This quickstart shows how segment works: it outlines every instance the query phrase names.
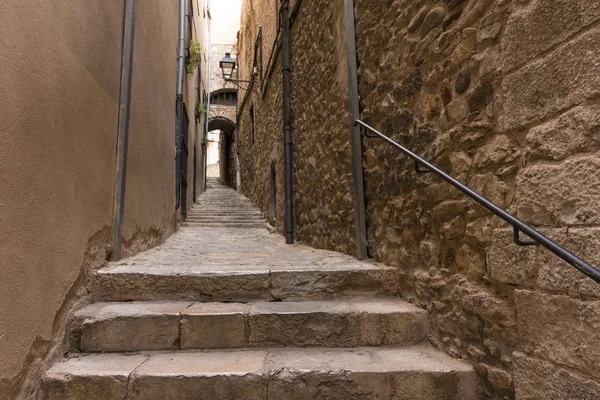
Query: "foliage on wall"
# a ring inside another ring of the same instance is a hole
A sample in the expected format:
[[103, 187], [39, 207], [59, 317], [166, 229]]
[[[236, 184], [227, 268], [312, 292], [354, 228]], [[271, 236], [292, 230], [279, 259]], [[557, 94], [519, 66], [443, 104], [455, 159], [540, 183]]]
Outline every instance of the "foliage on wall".
[[197, 68], [202, 52], [200, 45], [197, 39], [193, 38], [190, 42], [189, 47], [189, 54], [187, 59], [187, 63], [186, 65], [188, 74], [193, 74]]

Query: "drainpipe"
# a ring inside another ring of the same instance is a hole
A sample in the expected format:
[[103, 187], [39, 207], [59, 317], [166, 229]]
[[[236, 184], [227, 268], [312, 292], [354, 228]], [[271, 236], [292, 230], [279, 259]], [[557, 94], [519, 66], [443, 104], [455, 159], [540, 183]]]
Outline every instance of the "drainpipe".
[[184, 70], [185, 48], [185, 10], [186, 0], [179, 0], [179, 38], [178, 61], [177, 78], [176, 101], [176, 144], [177, 142], [176, 154], [176, 209], [179, 209], [181, 200], [181, 166], [182, 144], [182, 138], [181, 136], [183, 120], [183, 88]]
[[135, 11], [136, 5], [135, 0], [126, 0], [125, 7], [124, 35], [122, 59], [121, 86], [118, 128], [117, 157], [117, 172], [115, 192], [115, 200], [113, 210], [113, 239], [111, 260], [115, 261], [121, 259], [121, 253], [125, 200], [128, 144], [130, 109], [131, 89], [134, 47], [135, 21]]
[[[212, 33], [211, 29], [212, 17], [210, 12], [211, 2], [212, 1], [208, 0], [207, 4], [208, 12], [208, 54], [207, 69], [208, 73], [207, 92], [208, 93], [207, 100], [205, 122], [205, 138], [208, 138], [208, 131], [210, 114], [211, 98], [211, 94], [212, 60]], [[207, 169], [208, 165], [207, 162], [208, 142], [206, 142], [204, 158], [204, 172], [205, 170], [204, 179], [204, 189], [206, 192], [207, 186]]]
[[345, 0], [346, 33], [347, 47], [349, 109], [350, 111], [350, 135], [352, 158], [353, 193], [355, 220], [355, 229], [356, 257], [360, 260], [365, 259], [368, 255], [367, 244], [364, 186], [363, 168], [362, 161], [362, 144], [360, 131], [360, 127], [355, 124], [355, 121], [360, 118], [357, 61], [355, 22], [354, 4], [354, 0]]
[[291, 118], [291, 68], [290, 45], [290, 39], [289, 0], [281, 0], [282, 26], [282, 46], [283, 68], [283, 97], [284, 153], [284, 172], [285, 186], [286, 244], [294, 244], [293, 198], [292, 183], [292, 154], [293, 148]]

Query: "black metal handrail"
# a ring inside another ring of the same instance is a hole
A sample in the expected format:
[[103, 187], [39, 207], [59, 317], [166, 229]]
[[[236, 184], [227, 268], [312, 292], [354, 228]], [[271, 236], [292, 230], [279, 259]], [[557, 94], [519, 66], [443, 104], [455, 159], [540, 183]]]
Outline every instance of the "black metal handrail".
[[[600, 283], [600, 270], [586, 262], [536, 230], [503, 209], [465, 185], [406, 148], [392, 140], [380, 132], [360, 120], [356, 120], [354, 124], [362, 127], [373, 133], [366, 136], [371, 137], [379, 137], [395, 148], [414, 160], [416, 172], [433, 172], [472, 199], [511, 225], [514, 231], [514, 240], [517, 245], [524, 246], [536, 245], [540, 244], [571, 265], [598, 283]], [[522, 242], [519, 237], [521, 231], [534, 241]], [[426, 171], [417, 169], [420, 164], [428, 169]]]

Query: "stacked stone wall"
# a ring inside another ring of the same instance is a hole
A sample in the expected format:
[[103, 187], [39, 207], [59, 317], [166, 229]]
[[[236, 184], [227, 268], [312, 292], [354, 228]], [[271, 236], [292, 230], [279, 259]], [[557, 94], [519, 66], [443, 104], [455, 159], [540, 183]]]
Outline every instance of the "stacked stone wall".
[[[364, 118], [397, 141], [410, 148], [583, 257], [600, 266], [598, 221], [600, 118], [599, 109], [600, 3], [593, 1], [495, 1], [489, 0], [401, 1], [356, 0], [360, 90]], [[600, 309], [600, 287], [542, 248], [518, 248], [513, 242], [512, 229], [432, 174], [415, 174], [413, 164], [389, 146], [371, 139], [364, 141], [365, 175], [370, 254], [376, 259], [398, 267], [402, 273], [401, 292], [408, 299], [428, 309], [432, 343], [452, 355], [471, 360], [483, 380], [485, 396], [495, 398], [548, 399], [596, 398], [600, 395], [598, 336]]]
[[[363, 119], [594, 264], [600, 265], [598, 215], [600, 176], [600, 3], [595, 1], [543, 0], [355, 0], [361, 110]], [[374, 260], [398, 267], [401, 273], [400, 292], [404, 298], [429, 310], [430, 342], [449, 354], [472, 362], [481, 379], [483, 397], [494, 399], [594, 399], [600, 397], [600, 342], [600, 287], [541, 247], [516, 247], [510, 227], [435, 176], [415, 173], [414, 164], [388, 145], [373, 139], [365, 139], [363, 153], [369, 252]], [[303, 0], [292, 30], [292, 46], [295, 222], [297, 239], [311, 245], [353, 254], [354, 234], [347, 96], [343, 1]], [[253, 92], [241, 110], [237, 143], [242, 189], [268, 216], [270, 164], [276, 162], [278, 231], [284, 233], [281, 66], [280, 55], [265, 93]], [[256, 10], [268, 9], [268, 0], [247, 0], [243, 6], [240, 61], [248, 71], [257, 25], [268, 26]], [[250, 105], [255, 109], [255, 143], [249, 145]]]

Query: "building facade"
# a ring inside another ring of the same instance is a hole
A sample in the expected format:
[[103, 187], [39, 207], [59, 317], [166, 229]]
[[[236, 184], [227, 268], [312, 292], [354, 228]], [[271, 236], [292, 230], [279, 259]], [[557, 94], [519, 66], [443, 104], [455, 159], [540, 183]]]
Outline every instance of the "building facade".
[[213, 131], [219, 135], [218, 145], [219, 149], [219, 174], [225, 182], [236, 187], [236, 174], [228, 174], [228, 171], [235, 171], [236, 156], [231, 153], [235, 136], [238, 88], [239, 90], [240, 84], [231, 80], [225, 81], [220, 66], [220, 62], [228, 53], [233, 59], [237, 58], [237, 44], [240, 22], [241, 0], [230, 0], [213, 5], [213, 29], [211, 37], [211, 55], [212, 59], [210, 75], [210, 101], [208, 127], [209, 132]]
[[[0, 136], [2, 189], [0, 193], [0, 305], [0, 399], [29, 399], [35, 397], [41, 374], [52, 362], [65, 353], [66, 326], [70, 311], [88, 300], [85, 288], [91, 272], [115, 256], [115, 224], [122, 206], [122, 256], [127, 256], [161, 243], [177, 229], [182, 218], [182, 198], [191, 206], [195, 193], [204, 189], [203, 119], [196, 120], [194, 111], [208, 82], [207, 65], [208, 23], [210, 16], [207, 0], [186, 0], [185, 47], [195, 38], [204, 51], [197, 65], [190, 64], [189, 49], [186, 63], [190, 70], [184, 76], [185, 130], [187, 134], [187, 162], [180, 170], [187, 170], [187, 186], [178, 202], [176, 198], [176, 70], [179, 20], [178, 2], [110, 0], [73, 3], [65, 0], [48, 0], [32, 3], [10, 0], [0, 3], [0, 85], [2, 92], [0, 99]], [[128, 125], [122, 112], [127, 103], [122, 100], [127, 87], [128, 48], [133, 50]], [[119, 126], [128, 128], [127, 170], [120, 169], [118, 157], [123, 148], [119, 138]], [[120, 179], [126, 182], [124, 195], [119, 198]]]
[[[600, 144], [598, 44], [600, 7], [596, 1], [380, 0], [354, 0], [360, 118], [595, 265], [600, 265], [598, 219]], [[398, 268], [401, 273], [399, 292], [406, 299], [428, 310], [432, 345], [453, 356], [468, 360], [476, 367], [485, 398], [556, 399], [592, 399], [600, 395], [599, 350], [600, 287], [540, 246], [519, 247], [513, 243], [513, 229], [434, 175], [415, 171], [415, 163], [381, 140], [362, 137], [362, 156], [368, 252], [373, 259]], [[294, 238], [311, 246], [356, 254], [352, 161], [350, 137], [347, 25], [343, 0], [290, 0], [292, 97]], [[284, 217], [282, 60], [279, 0], [244, 0], [239, 41], [239, 78], [254, 81], [248, 90], [240, 90], [238, 97], [237, 132], [230, 158], [238, 157], [228, 175], [240, 174], [238, 189], [259, 206], [280, 234], [285, 232]]]

